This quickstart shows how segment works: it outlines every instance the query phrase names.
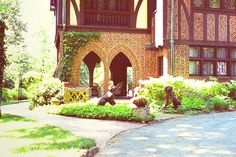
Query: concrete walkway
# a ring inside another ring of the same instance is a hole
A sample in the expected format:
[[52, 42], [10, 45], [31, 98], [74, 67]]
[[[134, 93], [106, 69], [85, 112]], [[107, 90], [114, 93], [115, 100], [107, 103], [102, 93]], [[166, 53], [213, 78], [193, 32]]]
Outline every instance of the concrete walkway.
[[17, 115], [29, 118], [34, 120], [38, 120], [43, 123], [60, 127], [70, 131], [79, 136], [82, 136], [91, 138], [95, 139], [97, 146], [100, 147], [104, 145], [110, 139], [114, 136], [123, 131], [145, 126], [145, 124], [134, 123], [117, 121], [106, 120], [84, 119], [72, 117], [68, 117], [56, 115], [52, 115], [40, 112], [32, 111], [31, 112], [28, 108], [29, 104], [28, 102], [22, 102], [24, 103], [20, 103], [11, 105], [1, 106], [2, 113], [7, 113], [15, 115]]
[[119, 135], [108, 142], [108, 143], [104, 148], [100, 149], [100, 152], [95, 156], [100, 157], [236, 157], [236, 112], [228, 112], [224, 113], [220, 113], [196, 116], [185, 118], [180, 118], [171, 120], [161, 123], [124, 132]]

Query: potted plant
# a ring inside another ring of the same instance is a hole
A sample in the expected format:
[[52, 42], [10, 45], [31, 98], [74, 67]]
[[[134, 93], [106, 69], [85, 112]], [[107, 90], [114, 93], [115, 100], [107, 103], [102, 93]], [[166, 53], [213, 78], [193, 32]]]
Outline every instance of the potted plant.
[[148, 102], [146, 98], [141, 96], [140, 96], [133, 98], [133, 99], [132, 103], [137, 106], [135, 107], [137, 108], [133, 108], [132, 110], [132, 114], [138, 116], [143, 118], [141, 119], [146, 119], [148, 116], [150, 112], [149, 105], [148, 107]]
[[135, 97], [133, 101], [133, 105], [134, 103], [138, 108], [142, 107], [146, 107], [148, 103], [146, 98], [145, 97], [137, 96], [139, 97]]

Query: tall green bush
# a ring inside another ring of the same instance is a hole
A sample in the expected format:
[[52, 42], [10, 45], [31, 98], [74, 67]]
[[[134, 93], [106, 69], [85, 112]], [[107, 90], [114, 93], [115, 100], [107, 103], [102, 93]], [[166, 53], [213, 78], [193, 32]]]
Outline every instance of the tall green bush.
[[52, 97], [56, 97], [63, 89], [63, 85], [59, 79], [51, 78], [49, 79], [45, 79], [35, 90], [32, 95], [34, 95], [31, 98], [31, 103], [33, 107], [35, 106], [39, 106], [46, 105], [50, 104], [50, 101]]
[[[172, 86], [176, 97], [182, 102], [182, 104], [180, 108], [180, 112], [187, 112], [191, 111], [198, 112], [209, 112], [212, 108], [208, 105], [210, 101], [214, 101], [213, 97], [222, 96], [227, 96], [230, 92], [230, 88], [232, 91], [236, 89], [236, 83], [232, 80], [231, 83], [222, 83], [218, 82], [215, 80], [211, 81], [199, 80], [185, 79], [181, 77], [174, 77], [168, 76], [170, 77], [150, 78], [149, 80], [145, 80], [143, 81], [144, 87], [139, 93], [139, 95], [142, 95], [146, 97], [151, 107], [156, 109], [161, 108], [162, 105], [166, 98], [166, 94], [164, 90], [165, 86]], [[224, 105], [222, 102], [222, 106], [225, 106]], [[222, 108], [224, 111], [224, 107]]]

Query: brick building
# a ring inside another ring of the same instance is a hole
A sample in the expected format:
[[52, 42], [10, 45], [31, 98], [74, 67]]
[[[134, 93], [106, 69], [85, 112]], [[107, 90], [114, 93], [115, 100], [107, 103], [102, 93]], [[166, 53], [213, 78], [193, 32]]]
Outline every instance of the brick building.
[[[115, 84], [122, 82], [127, 85], [127, 68], [132, 67], [132, 86], [137, 85], [138, 80], [150, 77], [156, 77], [170, 74], [173, 70], [173, 75], [194, 78], [203, 78], [211, 76], [215, 76], [224, 79], [230, 79], [236, 75], [236, 0], [174, 0], [174, 52], [172, 62], [171, 58], [170, 41], [171, 35], [171, 0], [51, 0], [51, 10], [55, 11], [56, 21], [56, 44], [58, 52], [58, 66], [57, 70], [60, 69], [60, 61], [63, 54], [63, 32], [68, 31], [91, 32], [100, 32], [101, 38], [97, 41], [90, 42], [84, 47], [80, 49], [74, 60], [72, 74], [70, 81], [71, 85], [80, 85], [80, 67], [83, 61], [89, 69], [90, 85], [93, 83], [93, 72], [96, 65], [102, 62], [104, 74], [103, 78], [104, 82], [102, 86], [105, 91], [108, 86], [109, 80], [113, 80]], [[126, 95], [127, 88], [125, 85], [123, 95]], [[170, 65], [173, 61], [173, 66]]]

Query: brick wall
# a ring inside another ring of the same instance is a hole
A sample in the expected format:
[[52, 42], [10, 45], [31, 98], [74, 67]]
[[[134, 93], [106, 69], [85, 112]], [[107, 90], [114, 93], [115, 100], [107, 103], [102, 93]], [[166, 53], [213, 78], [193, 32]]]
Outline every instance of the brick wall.
[[[80, 75], [80, 65], [83, 59], [92, 51], [97, 54], [100, 58], [104, 65], [104, 80], [103, 89], [107, 90], [109, 79], [110, 81], [109, 74], [109, 68], [112, 61], [115, 56], [121, 52], [129, 59], [132, 65], [133, 71], [133, 86], [137, 85], [139, 79], [146, 79], [149, 77], [157, 77], [157, 51], [147, 51], [144, 44], [151, 40], [151, 35], [147, 34], [138, 34], [106, 32], [101, 32], [101, 37], [99, 41], [90, 42], [84, 47], [80, 49], [75, 59], [73, 66], [73, 70], [72, 77], [70, 81], [72, 85], [79, 85]], [[61, 47], [59, 51], [62, 51]], [[62, 33], [59, 34], [62, 36]]]

